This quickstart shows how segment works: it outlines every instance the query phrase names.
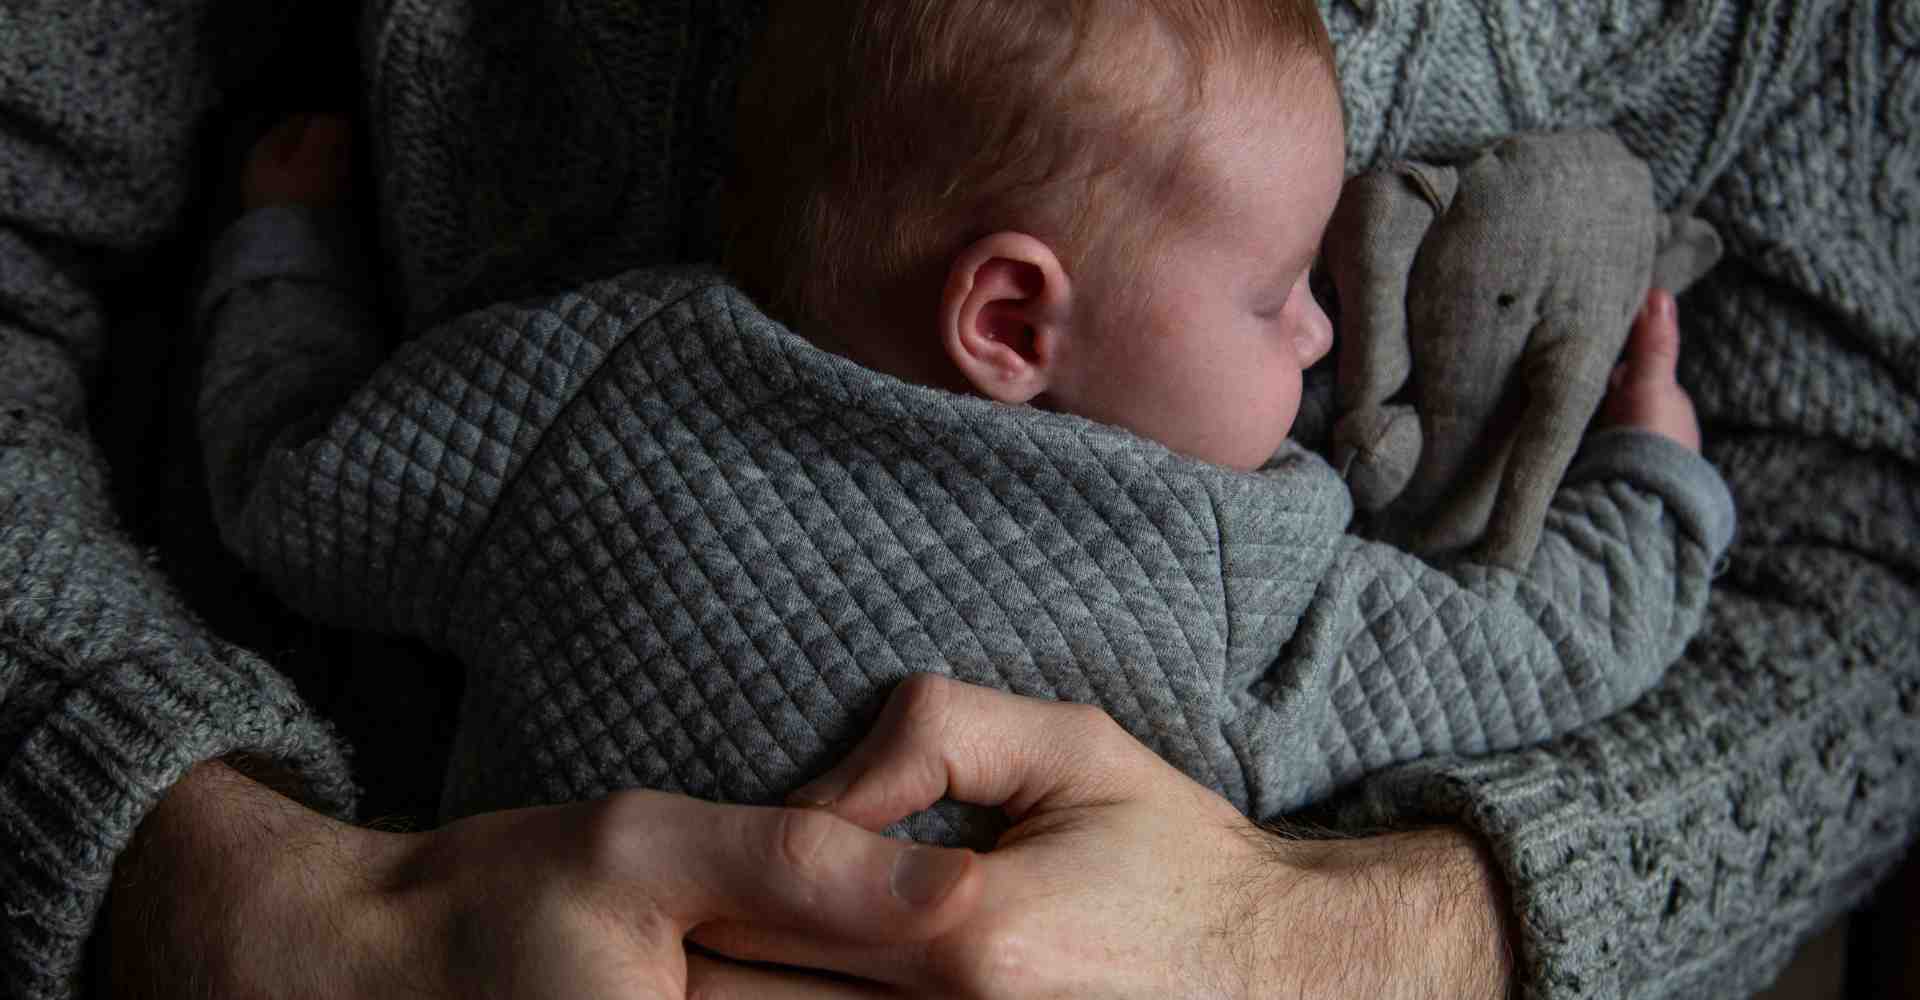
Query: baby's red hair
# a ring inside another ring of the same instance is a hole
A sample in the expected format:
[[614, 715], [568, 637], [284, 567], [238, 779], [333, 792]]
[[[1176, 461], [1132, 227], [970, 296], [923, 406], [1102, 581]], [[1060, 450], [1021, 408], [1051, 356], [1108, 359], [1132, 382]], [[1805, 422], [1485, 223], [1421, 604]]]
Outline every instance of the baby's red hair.
[[845, 328], [915, 322], [902, 308], [924, 308], [929, 325], [951, 261], [972, 241], [1001, 230], [1024, 231], [1050, 244], [1077, 282], [1122, 273], [1159, 229], [1195, 200], [1182, 170], [1201, 104], [1227, 67], [1280, 101], [1303, 65], [1333, 74], [1333, 50], [1313, 0], [788, 0], [776, 3], [742, 94], [737, 124], [738, 162], [730, 181], [726, 264], [770, 313], [796, 327]]

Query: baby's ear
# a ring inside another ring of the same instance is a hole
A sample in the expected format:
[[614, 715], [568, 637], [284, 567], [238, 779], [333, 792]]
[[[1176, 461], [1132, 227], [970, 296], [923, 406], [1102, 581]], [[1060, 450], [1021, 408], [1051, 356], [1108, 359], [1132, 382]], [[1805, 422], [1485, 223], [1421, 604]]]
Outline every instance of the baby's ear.
[[1020, 233], [1002, 232], [984, 238], [966, 248], [952, 264], [940, 311], [942, 346], [950, 361], [977, 393], [1005, 403], [1027, 403], [1048, 389], [1072, 304], [1071, 284], [1056, 254], [1042, 241]]

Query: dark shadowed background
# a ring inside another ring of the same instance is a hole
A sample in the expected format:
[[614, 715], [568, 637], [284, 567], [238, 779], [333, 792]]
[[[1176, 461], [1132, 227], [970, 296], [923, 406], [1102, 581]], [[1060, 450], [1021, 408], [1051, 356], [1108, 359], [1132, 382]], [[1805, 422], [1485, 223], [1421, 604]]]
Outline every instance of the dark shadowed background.
[[[296, 111], [358, 112], [355, 6], [325, 0], [286, 5], [237, 0], [222, 10], [219, 76], [226, 102], [205, 127], [200, 175], [182, 231], [141, 272], [123, 275], [108, 300], [116, 304], [103, 390], [94, 395], [93, 424], [113, 467], [115, 502], [131, 533], [152, 551], [201, 617], [220, 635], [264, 655], [293, 679], [304, 696], [332, 721], [355, 750], [354, 775], [363, 790], [361, 817], [386, 826], [417, 827], [432, 823], [462, 677], [457, 663], [411, 643], [314, 626], [288, 611], [222, 547], [208, 505], [192, 418], [199, 348], [188, 317], [207, 247], [237, 212], [238, 173], [251, 142], [283, 114]], [[376, 239], [364, 142], [358, 144], [357, 208], [367, 239]]]

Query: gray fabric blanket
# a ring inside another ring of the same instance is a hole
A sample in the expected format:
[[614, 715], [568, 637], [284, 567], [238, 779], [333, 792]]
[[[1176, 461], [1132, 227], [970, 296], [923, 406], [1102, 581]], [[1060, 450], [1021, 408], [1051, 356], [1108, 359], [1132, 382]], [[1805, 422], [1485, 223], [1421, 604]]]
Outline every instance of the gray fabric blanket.
[[552, 298], [486, 309], [428, 332], [375, 371], [331, 414], [310, 407], [352, 381], [351, 357], [377, 363], [380, 334], [339, 269], [348, 259], [300, 209], [250, 214], [220, 242], [201, 307], [209, 345], [200, 414], [223, 537], [299, 611], [341, 626], [402, 631], [458, 654], [471, 670], [446, 804], [450, 814], [593, 797], [634, 785], [771, 804], [845, 754], [895, 684], [915, 670], [1103, 708], [1164, 757], [1259, 819], [1291, 811], [1372, 770], [1424, 756], [1515, 748], [1567, 732], [1638, 698], [1693, 637], [1734, 518], [1723, 483], [1701, 458], [1653, 435], [1620, 431], [1596, 437], [1557, 495], [1538, 553], [1522, 573], [1464, 562], [1444, 572], [1400, 551], [1344, 535], [1353, 510], [1345, 487], [1318, 456], [1290, 447], [1258, 475], [1205, 466], [1110, 426], [910, 385], [825, 353], [769, 320], [724, 281], [641, 270]]

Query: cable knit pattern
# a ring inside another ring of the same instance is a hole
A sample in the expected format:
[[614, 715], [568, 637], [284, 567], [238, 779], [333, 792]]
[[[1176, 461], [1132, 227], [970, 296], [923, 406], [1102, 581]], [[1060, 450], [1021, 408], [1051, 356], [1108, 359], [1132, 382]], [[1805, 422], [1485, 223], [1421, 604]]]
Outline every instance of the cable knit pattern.
[[[1920, 743], [1920, 628], [1916, 628], [1920, 477], [1920, 163], [1916, 162], [1920, 3], [1901, 2], [1546, 5], [1411, 3], [1338, 6], [1332, 13], [1356, 113], [1354, 159], [1443, 150], [1546, 108], [1552, 124], [1607, 123], [1652, 164], [1663, 205], [1691, 205], [1728, 237], [1733, 258], [1683, 302], [1683, 376], [1708, 424], [1709, 452], [1739, 499], [1743, 526], [1701, 638], [1659, 688], [1627, 712], [1539, 750], [1473, 761], [1425, 761], [1372, 782], [1342, 815], [1350, 823], [1458, 819], [1490, 836], [1514, 892], [1527, 992], [1537, 996], [1746, 996], [1770, 982], [1801, 941], [1860, 899], [1912, 841], [1920, 788], [1912, 762]], [[1466, 48], [1448, 33], [1487, 33], [1516, 14], [1559, 27], [1533, 36], [1537, 61], [1524, 73], [1456, 56]]]
[[363, 47], [380, 203], [385, 207], [383, 239], [410, 333], [493, 302], [566, 289], [637, 266], [705, 259], [710, 249], [706, 225], [727, 166], [735, 79], [764, 0], [574, 0], [530, 3], [525, 0], [378, 0], [364, 7]]

